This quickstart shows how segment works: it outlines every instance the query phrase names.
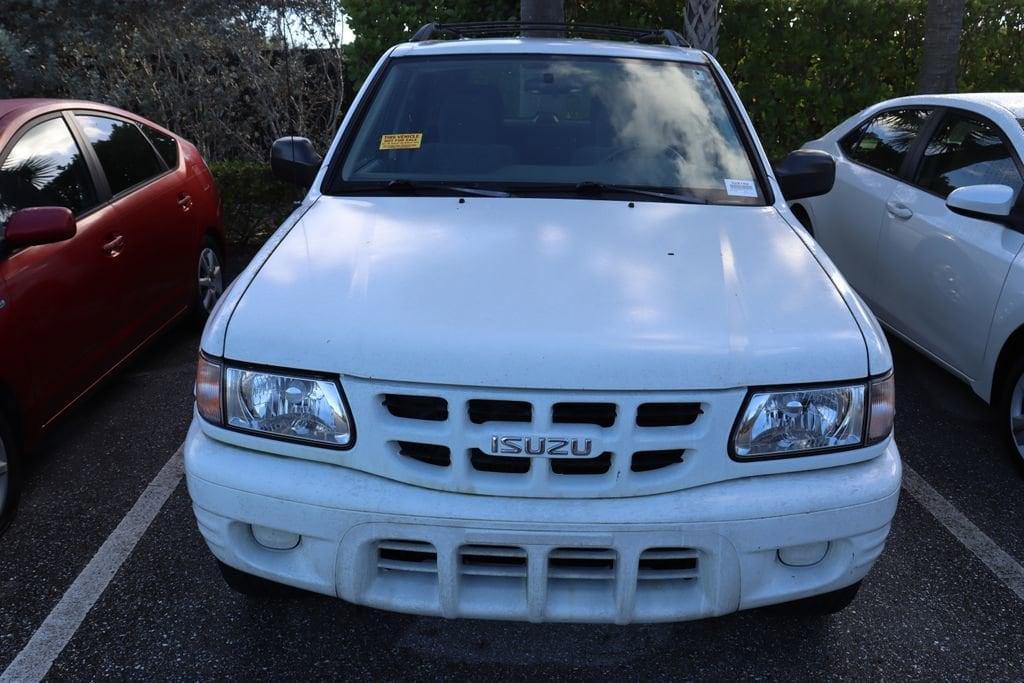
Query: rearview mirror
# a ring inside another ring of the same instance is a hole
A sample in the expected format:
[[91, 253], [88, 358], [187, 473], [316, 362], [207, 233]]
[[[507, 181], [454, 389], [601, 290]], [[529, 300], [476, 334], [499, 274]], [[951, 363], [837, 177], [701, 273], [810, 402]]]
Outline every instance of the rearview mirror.
[[1015, 193], [1011, 187], [998, 184], [986, 184], [961, 187], [950, 193], [946, 200], [947, 207], [953, 212], [970, 217], [991, 220], [1003, 221], [1008, 218], [1014, 205]]
[[809, 150], [798, 150], [790, 153], [780, 164], [775, 166], [774, 171], [784, 198], [788, 201], [827, 194], [832, 188], [835, 178], [835, 163], [831, 155], [821, 151]]
[[272, 145], [270, 162], [273, 174], [280, 180], [294, 184], [304, 189], [309, 189], [319, 169], [322, 159], [316, 152], [308, 138], [290, 136], [278, 139]]
[[21, 248], [64, 241], [73, 237], [77, 229], [74, 215], [69, 209], [62, 207], [38, 207], [21, 209], [9, 217], [4, 234], [5, 245], [10, 248]]

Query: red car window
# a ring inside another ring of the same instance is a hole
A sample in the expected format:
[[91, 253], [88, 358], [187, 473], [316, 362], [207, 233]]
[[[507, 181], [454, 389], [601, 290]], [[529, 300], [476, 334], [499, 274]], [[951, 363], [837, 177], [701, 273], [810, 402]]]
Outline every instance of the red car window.
[[86, 163], [65, 121], [58, 117], [35, 124], [18, 140], [0, 166], [0, 227], [4, 226], [11, 215], [18, 209], [43, 206], [59, 206], [69, 208], [77, 215], [96, 205], [96, 197]]

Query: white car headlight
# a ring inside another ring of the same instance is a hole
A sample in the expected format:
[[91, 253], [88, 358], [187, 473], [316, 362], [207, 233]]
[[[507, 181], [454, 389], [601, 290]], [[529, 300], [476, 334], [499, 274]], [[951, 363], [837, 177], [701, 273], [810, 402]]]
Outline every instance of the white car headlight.
[[854, 383], [830, 387], [786, 388], [753, 391], [748, 397], [743, 414], [736, 427], [732, 445], [733, 456], [740, 460], [804, 455], [858, 447], [883, 440], [891, 433], [894, 414], [893, 377], [889, 375], [868, 383]]
[[203, 418], [219, 425], [272, 437], [340, 448], [351, 446], [353, 436], [352, 423], [338, 383], [332, 379], [305, 375], [299, 372], [267, 370], [226, 366], [201, 356], [197, 374], [196, 394], [199, 411]]

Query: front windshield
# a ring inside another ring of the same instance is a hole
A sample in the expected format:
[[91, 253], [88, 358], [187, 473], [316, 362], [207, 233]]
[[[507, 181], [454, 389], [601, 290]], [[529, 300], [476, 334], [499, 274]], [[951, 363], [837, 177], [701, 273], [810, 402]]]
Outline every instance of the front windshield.
[[529, 197], [531, 190], [564, 188], [569, 193], [579, 183], [624, 186], [692, 196], [711, 203], [764, 204], [750, 159], [710, 71], [706, 66], [669, 61], [538, 55], [475, 56], [471, 57], [394, 58], [349, 143], [332, 192], [367, 193], [389, 181], [458, 185], [498, 189]]

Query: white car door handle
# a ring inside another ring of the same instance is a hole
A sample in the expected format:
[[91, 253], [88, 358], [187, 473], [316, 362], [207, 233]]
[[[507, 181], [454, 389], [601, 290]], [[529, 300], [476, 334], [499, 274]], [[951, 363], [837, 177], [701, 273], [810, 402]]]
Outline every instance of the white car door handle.
[[903, 203], [892, 201], [886, 202], [886, 207], [889, 213], [894, 216], [901, 219], [910, 219], [913, 215], [913, 211]]

